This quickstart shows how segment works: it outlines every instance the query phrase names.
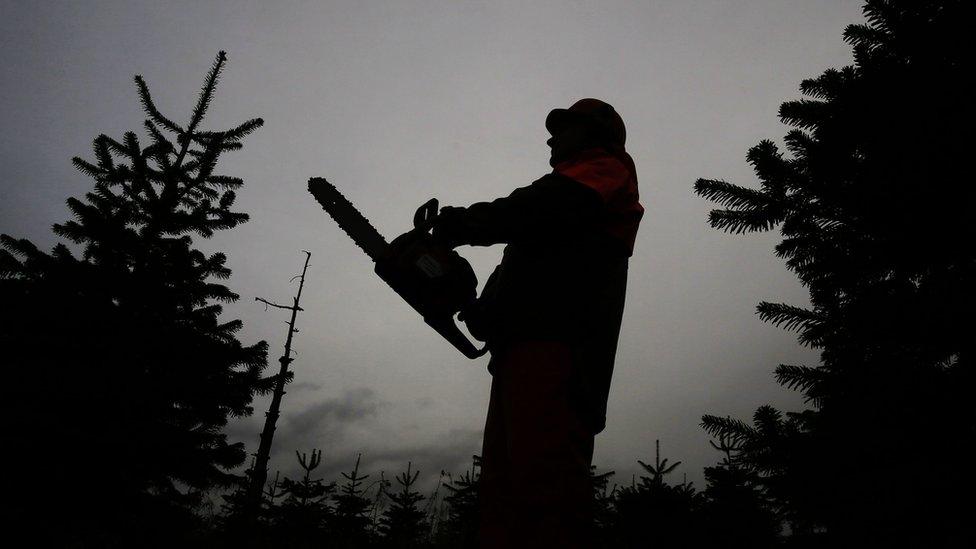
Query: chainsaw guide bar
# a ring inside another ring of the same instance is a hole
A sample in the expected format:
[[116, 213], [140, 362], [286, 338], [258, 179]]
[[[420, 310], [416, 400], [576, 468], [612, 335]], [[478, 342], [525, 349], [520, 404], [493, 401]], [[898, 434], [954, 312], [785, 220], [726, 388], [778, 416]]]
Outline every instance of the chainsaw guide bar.
[[354, 205], [340, 193], [336, 187], [323, 178], [310, 178], [308, 190], [347, 235], [375, 262], [383, 258], [389, 248], [387, 241], [372, 225], [366, 217], [356, 209]]
[[414, 227], [389, 242], [376, 230], [365, 216], [329, 182], [322, 178], [310, 178], [308, 185], [309, 191], [339, 226], [375, 263], [374, 272], [423, 317], [424, 321], [467, 357], [473, 359], [483, 356], [487, 351], [487, 346], [478, 349], [459, 329], [454, 319], [455, 315], [473, 304], [476, 300], [477, 279], [470, 264], [451, 247], [429, 234], [438, 216], [438, 201], [432, 198], [417, 210], [413, 220]]

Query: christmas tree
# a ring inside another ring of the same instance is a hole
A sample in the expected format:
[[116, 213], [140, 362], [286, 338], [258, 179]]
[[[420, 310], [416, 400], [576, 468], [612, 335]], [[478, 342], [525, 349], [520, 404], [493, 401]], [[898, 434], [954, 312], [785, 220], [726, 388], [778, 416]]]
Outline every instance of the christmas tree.
[[408, 466], [406, 470], [394, 478], [401, 487], [390, 495], [390, 505], [384, 512], [380, 522], [380, 529], [387, 546], [402, 549], [419, 547], [428, 539], [429, 527], [425, 512], [417, 506], [425, 497], [417, 492], [414, 486], [419, 476], [420, 471], [411, 471], [412, 463], [408, 462]]
[[[241, 178], [214, 173], [222, 153], [242, 148], [242, 139], [263, 124], [255, 118], [224, 132], [201, 129], [227, 58], [221, 51], [210, 70], [187, 124], [180, 126], [159, 112], [141, 75], [134, 78], [146, 117], [147, 145], [129, 131], [119, 141], [102, 134], [94, 140], [94, 162], [75, 157], [73, 164], [95, 184], [84, 197], [66, 201], [74, 219], [54, 226], [54, 232], [66, 240], [47, 254], [28, 241], [0, 235], [0, 292], [7, 306], [0, 341], [8, 349], [7, 364], [16, 391], [15, 404], [32, 419], [17, 430], [28, 465], [50, 471], [33, 493], [58, 492], [67, 498], [56, 534], [68, 539], [169, 539], [193, 524], [189, 511], [205, 490], [228, 485], [234, 478], [230, 471], [245, 460], [244, 444], [229, 442], [222, 431], [229, 417], [250, 415], [253, 395], [269, 387], [259, 376], [266, 363], [267, 344], [243, 345], [235, 335], [242, 321], [221, 319], [221, 304], [235, 301], [239, 296], [220, 282], [231, 276], [224, 253], [204, 254], [193, 243], [248, 221], [248, 215], [232, 209]], [[58, 459], [67, 448], [72, 454], [71, 466], [47, 466], [46, 461]]]
[[335, 502], [333, 526], [330, 530], [335, 546], [347, 548], [364, 547], [370, 542], [372, 536], [370, 529], [371, 523], [370, 516], [371, 502], [366, 496], [366, 488], [362, 485], [370, 475], [362, 475], [359, 471], [361, 456], [359, 454], [353, 469], [348, 473], [341, 473], [344, 481], [333, 498]]
[[311, 455], [295, 452], [304, 473], [302, 479], [297, 481], [287, 478], [281, 484], [284, 500], [275, 516], [275, 529], [277, 533], [272, 541], [273, 545], [296, 547], [319, 543], [326, 539], [326, 529], [332, 518], [332, 510], [329, 504], [329, 499], [336, 486], [334, 482], [326, 484], [322, 479], [312, 479], [312, 471], [321, 464], [321, 451], [313, 450]]
[[[698, 180], [695, 191], [725, 207], [711, 212], [711, 226], [735, 233], [781, 229], [783, 238], [775, 250], [809, 291], [809, 308], [762, 302], [757, 309], [761, 319], [798, 332], [800, 342], [821, 352], [820, 365], [779, 365], [775, 374], [781, 384], [802, 391], [813, 409], [781, 419], [764, 410], [754, 428], [732, 419], [707, 416], [703, 423], [710, 433], [743, 442], [743, 464], [757, 469], [795, 534], [825, 544], [934, 546], [963, 539], [963, 508], [952, 504], [955, 492], [973, 489], [973, 475], [963, 456], [976, 424], [968, 396], [973, 386], [973, 323], [971, 309], [976, 300], [976, 234], [970, 216], [976, 193], [964, 170], [970, 102], [965, 85], [972, 65], [965, 2], [940, 0], [869, 0], [864, 7], [866, 24], [848, 26], [844, 36], [853, 47], [855, 64], [801, 83], [804, 99], [786, 102], [780, 108], [780, 118], [794, 128], [785, 136], [786, 155], [771, 140], [758, 143], [747, 155], [760, 181], [760, 188], [748, 188], [717, 180]], [[935, 460], [940, 463], [941, 479], [928, 478], [917, 465]]]

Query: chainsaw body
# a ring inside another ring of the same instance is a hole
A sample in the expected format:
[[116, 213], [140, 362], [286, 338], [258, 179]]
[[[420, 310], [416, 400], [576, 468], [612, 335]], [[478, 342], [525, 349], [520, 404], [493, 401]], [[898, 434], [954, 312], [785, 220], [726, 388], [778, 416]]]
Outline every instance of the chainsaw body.
[[437, 199], [431, 199], [417, 210], [414, 220], [414, 228], [391, 241], [385, 256], [376, 261], [375, 272], [409, 304], [420, 313], [426, 322], [466, 356], [473, 359], [485, 355], [486, 348], [479, 349], [461, 332], [454, 319], [457, 313], [473, 303], [477, 296], [477, 278], [469, 262], [452, 249], [432, 237], [430, 231], [438, 211]]
[[477, 358], [487, 353], [487, 346], [479, 349], [461, 332], [454, 319], [455, 315], [471, 306], [476, 301], [477, 279], [469, 263], [450, 247], [434, 238], [430, 233], [438, 214], [438, 200], [431, 199], [416, 211], [413, 221], [414, 227], [389, 243], [371, 224], [331, 183], [321, 178], [310, 178], [309, 191], [337, 223], [375, 263], [375, 272], [424, 318], [426, 322], [468, 358]]

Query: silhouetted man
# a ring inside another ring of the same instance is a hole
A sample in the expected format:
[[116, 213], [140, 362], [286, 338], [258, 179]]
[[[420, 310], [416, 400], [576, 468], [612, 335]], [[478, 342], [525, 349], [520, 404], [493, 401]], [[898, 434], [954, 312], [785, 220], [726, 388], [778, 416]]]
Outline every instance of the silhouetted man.
[[461, 314], [473, 335], [487, 342], [492, 356], [488, 367], [493, 377], [482, 451], [480, 540], [483, 547], [590, 547], [592, 493], [589, 476], [595, 434], [604, 429], [606, 407], [624, 303], [628, 263], [643, 210], [639, 198], [634, 162], [625, 150], [625, 126], [613, 107], [596, 99], [582, 99], [567, 109], [554, 109], [546, 119], [553, 172], [505, 197], [464, 207], [443, 207], [434, 235], [452, 246], [506, 244], [502, 261], [489, 278], [476, 305]]

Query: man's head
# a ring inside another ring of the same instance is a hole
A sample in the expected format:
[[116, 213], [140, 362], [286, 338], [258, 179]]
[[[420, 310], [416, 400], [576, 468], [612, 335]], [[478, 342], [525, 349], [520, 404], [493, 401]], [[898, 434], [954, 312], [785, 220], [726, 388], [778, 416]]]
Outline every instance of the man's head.
[[581, 151], [590, 148], [601, 147], [611, 150], [616, 149], [623, 150], [626, 138], [626, 131], [622, 119], [612, 106], [598, 99], [586, 98], [576, 102], [568, 109], [555, 109], [550, 112], [546, 120], [546, 127], [553, 136], [546, 143], [553, 149], [549, 163], [553, 166]]

